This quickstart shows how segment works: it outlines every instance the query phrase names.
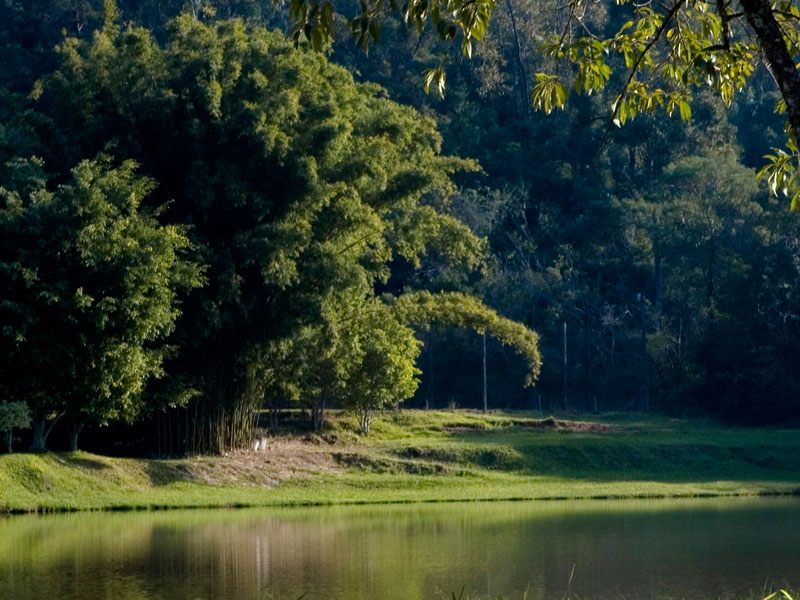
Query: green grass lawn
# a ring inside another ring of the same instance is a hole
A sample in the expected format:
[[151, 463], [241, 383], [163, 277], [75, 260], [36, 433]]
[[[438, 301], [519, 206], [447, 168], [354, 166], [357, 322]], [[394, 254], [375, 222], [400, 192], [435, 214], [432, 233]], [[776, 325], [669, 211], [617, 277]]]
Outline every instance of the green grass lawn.
[[370, 437], [360, 437], [355, 417], [335, 414], [320, 435], [274, 437], [267, 453], [239, 452], [223, 457], [201, 457], [171, 460], [117, 459], [82, 453], [60, 453], [0, 455], [0, 511], [82, 510], [86, 509], [277, 505], [521, 499], [783, 494], [800, 492], [800, 431], [728, 428], [706, 422], [626, 415], [593, 417], [561, 416], [545, 421], [535, 414], [434, 411], [395, 411], [376, 416]]

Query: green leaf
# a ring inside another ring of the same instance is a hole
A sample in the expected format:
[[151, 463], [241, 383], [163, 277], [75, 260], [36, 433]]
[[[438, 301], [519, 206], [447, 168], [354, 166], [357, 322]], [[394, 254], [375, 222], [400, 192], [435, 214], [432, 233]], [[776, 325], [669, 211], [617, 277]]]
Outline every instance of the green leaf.
[[618, 126], [624, 125], [627, 119], [628, 111], [628, 104], [626, 100], [622, 99], [619, 103], [617, 111], [617, 117], [615, 120], [615, 124]]
[[688, 122], [691, 118], [691, 107], [688, 102], [684, 101], [685, 100], [680, 100], [678, 104], [680, 112], [681, 119]]

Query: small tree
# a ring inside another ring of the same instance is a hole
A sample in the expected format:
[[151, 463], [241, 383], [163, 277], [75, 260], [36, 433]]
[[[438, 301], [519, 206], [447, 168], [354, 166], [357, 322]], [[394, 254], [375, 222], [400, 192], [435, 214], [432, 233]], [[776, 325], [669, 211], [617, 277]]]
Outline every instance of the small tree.
[[342, 404], [359, 414], [362, 435], [369, 435], [373, 411], [392, 406], [413, 395], [419, 382], [416, 376], [420, 371], [414, 366], [421, 345], [411, 328], [401, 323], [391, 309], [378, 300], [371, 303], [346, 335], [351, 357], [350, 373], [342, 389]]
[[24, 402], [4, 402], [0, 404], [0, 433], [5, 433], [8, 452], [12, 453], [13, 429], [18, 428], [26, 428], [30, 426], [31, 419], [28, 407]]
[[527, 385], [533, 385], [540, 372], [541, 359], [538, 349], [538, 336], [523, 325], [502, 317], [475, 298], [464, 294], [450, 293], [408, 292], [396, 298], [376, 298], [359, 305], [356, 310], [351, 304], [349, 315], [341, 314], [340, 353], [347, 369], [339, 392], [342, 405], [359, 413], [362, 434], [369, 435], [372, 412], [391, 406], [413, 395], [419, 382], [415, 364], [421, 345], [412, 327], [427, 327], [433, 322], [472, 329], [481, 334], [486, 333], [506, 345], [513, 346], [528, 364]]

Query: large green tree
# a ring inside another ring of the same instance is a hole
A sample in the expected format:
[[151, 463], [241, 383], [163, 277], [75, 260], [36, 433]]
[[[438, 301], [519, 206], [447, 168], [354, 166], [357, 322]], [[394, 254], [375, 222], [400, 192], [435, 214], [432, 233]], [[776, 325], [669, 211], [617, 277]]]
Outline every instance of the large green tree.
[[164, 339], [173, 329], [178, 313], [178, 291], [200, 284], [199, 269], [184, 257], [189, 244], [181, 227], [160, 224], [152, 210], [141, 207], [142, 200], [154, 188], [151, 180], [137, 176], [132, 161], [115, 167], [106, 159], [82, 162], [72, 170], [70, 182], [48, 187], [40, 161], [20, 160], [8, 164], [0, 194], [0, 313], [3, 325], [0, 348], [4, 357], [0, 379], [4, 397], [28, 403], [34, 424], [34, 449], [43, 450], [52, 423], [65, 416], [69, 419], [72, 450], [76, 449], [79, 431], [88, 422], [104, 424], [112, 420], [131, 420], [141, 412], [145, 382], [164, 373], [161, 366], [168, 351]]
[[[440, 155], [441, 140], [432, 121], [388, 100], [377, 86], [355, 84], [349, 72], [331, 65], [319, 53], [297, 50], [275, 33], [234, 20], [207, 24], [188, 13], [171, 22], [168, 40], [163, 48], [146, 29], [118, 27], [112, 10], [91, 43], [68, 37], [60, 46], [61, 67], [43, 81], [33, 108], [37, 143], [55, 177], [61, 177], [71, 163], [102, 150], [120, 159], [136, 159], [144, 173], [159, 183], [149, 202], [168, 206], [160, 218], [187, 225], [197, 261], [207, 266], [207, 284], [187, 298], [173, 340], [180, 350], [167, 367], [172, 378], [201, 391], [185, 415], [194, 421], [183, 449], [217, 450], [246, 443], [253, 415], [267, 390], [283, 390], [312, 402], [342, 399], [341, 387], [392, 359], [392, 352], [415, 358], [417, 346], [395, 338], [396, 346], [354, 351], [365, 327], [359, 307], [374, 304], [396, 265], [416, 266], [427, 253], [475, 267], [480, 262], [484, 246], [465, 225], [439, 209], [454, 189], [450, 176], [456, 171], [476, 169], [473, 162]], [[284, 356], [280, 375], [263, 362], [274, 356]], [[450, 301], [450, 310], [471, 312], [476, 305]], [[404, 374], [403, 385], [391, 395], [396, 400], [412, 389]], [[538, 362], [532, 361], [532, 378], [538, 373]]]

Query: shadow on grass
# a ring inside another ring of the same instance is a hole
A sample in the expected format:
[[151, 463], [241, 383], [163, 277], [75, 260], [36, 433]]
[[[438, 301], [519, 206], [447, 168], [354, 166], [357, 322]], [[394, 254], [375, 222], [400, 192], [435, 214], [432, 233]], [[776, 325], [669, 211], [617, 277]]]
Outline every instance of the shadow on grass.
[[473, 467], [528, 476], [548, 476], [565, 477], [590, 482], [634, 481], [641, 480], [669, 483], [699, 483], [726, 480], [745, 482], [771, 481], [776, 482], [800, 482], [800, 443], [775, 447], [767, 439], [740, 445], [688, 438], [679, 441], [633, 436], [617, 437], [613, 434], [585, 435], [578, 433], [555, 434], [544, 438], [539, 432], [525, 432], [518, 429], [499, 432], [461, 432], [448, 436], [446, 445], [434, 444], [411, 445], [394, 449], [393, 453], [401, 458], [435, 462], [452, 466]]
[[174, 483], [183, 482], [198, 483], [202, 482], [197, 477], [193, 475], [185, 464], [171, 464], [158, 460], [150, 460], [145, 463], [145, 469], [152, 485], [156, 487], [166, 486]]
[[61, 454], [58, 458], [64, 463], [70, 466], [95, 471], [101, 471], [110, 469], [109, 465], [99, 460], [68, 454]]

